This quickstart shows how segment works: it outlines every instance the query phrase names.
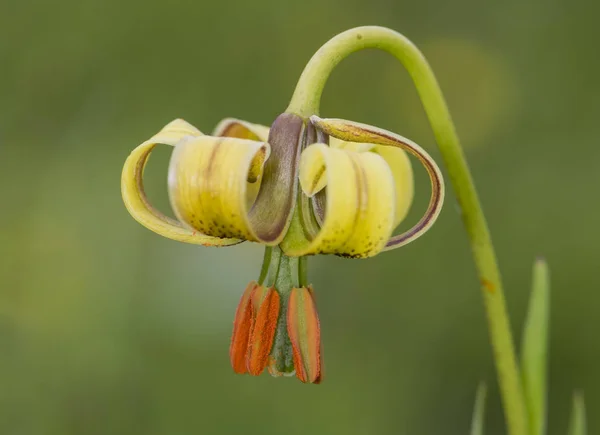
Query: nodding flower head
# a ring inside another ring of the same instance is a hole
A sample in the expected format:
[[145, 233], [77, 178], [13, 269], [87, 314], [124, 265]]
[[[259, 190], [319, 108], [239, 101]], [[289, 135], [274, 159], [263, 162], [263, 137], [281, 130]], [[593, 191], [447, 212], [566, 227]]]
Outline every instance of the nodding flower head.
[[[227, 246], [249, 241], [269, 246], [280, 246], [284, 254], [294, 257], [315, 254], [334, 254], [347, 257], [364, 258], [404, 245], [420, 236], [430, 228], [440, 212], [444, 194], [442, 176], [436, 164], [423, 149], [411, 141], [388, 131], [350, 121], [312, 117], [308, 120], [286, 112], [277, 118], [271, 128], [232, 119], [223, 120], [210, 137], [183, 120], [172, 121], [154, 136], [137, 147], [126, 160], [122, 177], [122, 193], [125, 205], [133, 217], [144, 226], [165, 237], [184, 242], [212, 246]], [[142, 175], [146, 162], [157, 143], [174, 147], [168, 171], [169, 198], [177, 220], [171, 219], [152, 207], [145, 195]], [[423, 163], [432, 180], [432, 193], [429, 207], [419, 222], [406, 232], [393, 237], [392, 232], [405, 217], [413, 200], [413, 173], [406, 150]]]
[[[133, 150], [124, 165], [121, 184], [123, 200], [130, 214], [142, 225], [163, 236], [177, 241], [208, 246], [228, 246], [248, 241], [266, 245], [265, 263], [259, 281], [248, 285], [236, 312], [229, 357], [235, 372], [258, 375], [266, 368], [274, 376], [295, 374], [302, 382], [317, 383], [322, 379], [320, 332], [313, 291], [305, 279], [305, 256], [316, 254], [332, 254], [353, 258], [366, 258], [404, 245], [424, 234], [434, 223], [440, 212], [444, 195], [444, 184], [439, 168], [426, 151], [410, 140], [391, 132], [360, 123], [338, 119], [322, 119], [315, 115], [307, 117], [292, 113], [282, 113], [269, 128], [237, 119], [226, 119], [217, 126], [212, 135], [205, 135], [185, 121], [179, 119], [171, 122], [155, 135]], [[151, 205], [144, 192], [143, 171], [148, 158], [158, 143], [174, 147], [168, 171], [168, 193], [176, 220], [166, 216]], [[421, 219], [410, 229], [398, 235], [392, 233], [406, 216], [413, 199], [413, 174], [408, 153], [417, 158], [424, 166], [431, 179], [432, 191], [428, 208]]]

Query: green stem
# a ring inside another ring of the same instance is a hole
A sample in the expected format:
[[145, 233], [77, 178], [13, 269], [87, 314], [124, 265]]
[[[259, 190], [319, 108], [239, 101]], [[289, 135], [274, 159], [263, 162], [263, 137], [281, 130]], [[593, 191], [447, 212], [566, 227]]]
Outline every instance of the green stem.
[[259, 280], [259, 284], [264, 285], [268, 287], [275, 286], [279, 292], [289, 293], [293, 287], [298, 287], [302, 285], [302, 281], [306, 279], [306, 257], [289, 257], [284, 254], [279, 246], [273, 247], [267, 247], [265, 251], [263, 263]]
[[272, 247], [268, 246], [265, 249], [261, 271], [259, 276], [258, 283], [262, 285], [267, 277], [268, 272], [270, 267], [272, 254]]
[[[282, 252], [280, 248], [277, 246], [270, 248], [269, 254], [265, 253], [265, 263], [268, 259], [268, 263], [266, 276], [261, 283], [269, 287], [275, 285], [277, 278], [279, 274], [280, 263]], [[266, 265], [263, 262], [263, 268], [261, 272], [261, 277]]]
[[279, 292], [283, 294], [287, 297], [287, 294], [295, 287], [299, 287], [299, 257], [289, 257], [282, 253], [279, 260], [279, 270], [275, 282], [275, 286]]
[[423, 55], [412, 42], [402, 35], [389, 29], [373, 26], [352, 29], [338, 35], [329, 41], [316, 52], [303, 71], [287, 111], [307, 118], [318, 113], [322, 91], [331, 72], [339, 62], [352, 53], [367, 48], [377, 48], [388, 52], [396, 57], [406, 68], [416, 87], [433, 130], [462, 211], [462, 216], [468, 235], [478, 271], [487, 314], [490, 334], [508, 428], [511, 435], [526, 435], [528, 426], [525, 403], [509, 320], [497, 262], [486, 220], [462, 149], [441, 90], [431, 69]]
[[308, 285], [308, 279], [307, 274], [308, 276], [307, 267], [307, 262], [308, 260], [306, 256], [301, 256], [303, 257], [299, 257], [298, 266], [298, 274], [299, 278], [298, 279], [300, 288], [301, 287], [307, 287]]

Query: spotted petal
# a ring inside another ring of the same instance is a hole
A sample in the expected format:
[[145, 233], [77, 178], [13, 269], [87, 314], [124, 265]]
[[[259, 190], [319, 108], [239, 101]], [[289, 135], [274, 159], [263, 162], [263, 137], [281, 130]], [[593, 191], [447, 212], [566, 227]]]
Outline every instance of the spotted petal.
[[208, 236], [186, 228], [180, 223], [173, 219], [166, 216], [151, 205], [145, 195], [143, 183], [143, 171], [146, 163], [152, 151], [157, 144], [163, 144], [174, 146], [184, 138], [189, 137], [194, 138], [203, 136], [200, 131], [184, 120], [178, 119], [168, 124], [157, 134], [137, 147], [126, 160], [122, 171], [121, 188], [124, 204], [134, 219], [147, 228], [167, 238], [182, 242], [212, 246], [222, 246], [235, 244], [241, 241], [237, 239], [225, 239]]
[[[243, 139], [247, 139], [264, 142], [268, 142], [269, 131], [268, 127], [233, 118], [225, 118], [215, 128], [213, 132], [213, 136], [222, 137], [233, 137]], [[262, 183], [262, 176], [252, 182], [247, 184], [247, 190], [248, 202], [254, 204], [260, 190]]]
[[[394, 227], [397, 227], [404, 219], [408, 213], [410, 207], [414, 196], [414, 176], [410, 160], [406, 152], [400, 148], [386, 146], [367, 143], [350, 142], [332, 137], [330, 139], [330, 147], [360, 152], [373, 152], [378, 154], [383, 157], [388, 164], [392, 172], [394, 178], [396, 195], [395, 202], [396, 207], [395, 210]], [[325, 187], [325, 174], [323, 174], [320, 187]]]
[[394, 249], [407, 244], [415, 240], [429, 230], [440, 214], [443, 203], [445, 192], [443, 177], [438, 166], [428, 153], [418, 145], [410, 140], [391, 132], [368, 125], [340, 119], [322, 119], [313, 115], [310, 120], [320, 129], [331, 136], [346, 141], [361, 143], [368, 143], [392, 147], [400, 148], [418, 158], [427, 171], [431, 181], [432, 191], [428, 208], [422, 218], [411, 228], [402, 234], [392, 237], [385, 246], [384, 250]]
[[176, 147], [172, 155], [169, 170], [169, 193], [172, 207], [178, 219], [201, 233], [221, 238], [233, 238], [256, 241], [261, 241], [253, 230], [253, 226], [248, 217], [248, 211], [254, 201], [246, 185], [257, 182], [262, 174], [263, 165], [270, 153], [269, 144], [251, 140], [225, 137], [199, 136], [181, 141]]
[[375, 153], [350, 151], [330, 147], [324, 144], [313, 144], [303, 151], [300, 166], [300, 183], [305, 194], [310, 197], [317, 193], [322, 170], [324, 167], [327, 189], [327, 196], [325, 218], [318, 233], [307, 243], [295, 246], [285, 253], [289, 255], [335, 254], [360, 258], [376, 255], [384, 248], [393, 231], [395, 211], [395, 195], [393, 174], [385, 160]]

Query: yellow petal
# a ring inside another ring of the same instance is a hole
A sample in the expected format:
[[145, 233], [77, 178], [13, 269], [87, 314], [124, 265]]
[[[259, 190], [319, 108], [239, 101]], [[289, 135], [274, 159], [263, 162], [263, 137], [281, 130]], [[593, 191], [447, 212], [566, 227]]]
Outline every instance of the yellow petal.
[[258, 179], [262, 172], [262, 168], [271, 151], [268, 144], [251, 140], [223, 137], [200, 136], [182, 141], [177, 145], [172, 155], [169, 170], [169, 193], [172, 207], [178, 219], [201, 233], [221, 238], [233, 238], [258, 241], [247, 216], [251, 204], [248, 197], [248, 179]]
[[311, 196], [315, 193], [315, 167], [326, 167], [327, 198], [325, 216], [321, 229], [314, 239], [304, 246], [297, 246], [285, 253], [289, 255], [332, 254], [361, 258], [375, 255], [384, 248], [393, 230], [395, 207], [394, 179], [390, 168], [382, 157], [374, 153], [361, 153], [333, 148], [323, 144], [313, 144], [303, 151], [300, 164], [300, 180], [301, 186], [306, 195]]
[[391, 169], [395, 182], [396, 202], [396, 206], [394, 222], [394, 229], [406, 218], [414, 197], [414, 176], [410, 160], [405, 151], [399, 148], [378, 145], [373, 147], [372, 151], [382, 156]]
[[263, 142], [267, 142], [269, 133], [269, 128], [258, 124], [255, 124], [233, 118], [226, 118], [219, 123], [212, 134], [214, 136], [233, 137], [243, 139], [249, 139]]
[[[396, 190], [396, 209], [394, 223], [394, 227], [397, 227], [407, 215], [414, 196], [414, 176], [410, 160], [404, 150], [387, 146], [383, 146], [369, 143], [363, 143], [344, 141], [334, 137], [330, 137], [330, 146], [333, 148], [359, 152], [374, 152], [382, 156], [389, 165], [394, 177]], [[326, 183], [325, 171], [323, 167], [314, 167], [312, 170], [315, 176], [319, 176], [315, 180], [314, 192], [317, 193], [325, 187]]]
[[[214, 128], [213, 136], [224, 137], [231, 137], [254, 140], [264, 142], [268, 142], [269, 128], [262, 125], [250, 123], [249, 122], [233, 118], [225, 118]], [[248, 202], [252, 204], [256, 200], [262, 184], [262, 178], [254, 176], [257, 171], [251, 171], [249, 175], [247, 190]], [[259, 169], [262, 171], [262, 167]]]
[[343, 149], [348, 151], [363, 152], [372, 151], [377, 145], [366, 143], [362, 143], [346, 141], [333, 137], [329, 137], [329, 144], [332, 148]]
[[174, 146], [185, 137], [198, 137], [203, 134], [190, 124], [182, 120], [178, 119], [165, 126], [160, 132], [136, 148], [127, 159], [123, 169], [121, 181], [121, 188], [124, 204], [134, 219], [147, 228], [167, 238], [182, 242], [212, 246], [222, 246], [236, 244], [241, 240], [231, 239], [221, 239], [204, 235], [183, 227], [179, 222], [166, 216], [152, 206], [148, 201], [144, 191], [143, 182], [143, 170], [151, 152], [157, 144], [164, 144]]
[[[310, 197], [322, 190], [326, 185], [326, 170], [322, 161], [321, 164], [314, 164], [309, 168], [310, 174], [305, 174], [309, 178], [313, 177], [313, 186], [310, 187], [311, 193]], [[330, 140], [329, 146], [333, 148], [347, 150], [347, 151], [364, 152], [372, 150], [375, 146], [371, 144], [364, 144], [339, 140], [339, 139], [332, 137]]]
[[427, 171], [431, 181], [432, 191], [428, 208], [422, 218], [412, 228], [401, 234], [393, 237], [389, 240], [384, 250], [394, 249], [403, 246], [419, 237], [429, 230], [440, 214], [445, 194], [444, 181], [440, 169], [428, 153], [418, 145], [410, 140], [391, 132], [368, 125], [340, 119], [322, 119], [316, 116], [311, 116], [311, 122], [325, 133], [342, 140], [354, 142], [374, 144], [400, 148], [417, 157]]

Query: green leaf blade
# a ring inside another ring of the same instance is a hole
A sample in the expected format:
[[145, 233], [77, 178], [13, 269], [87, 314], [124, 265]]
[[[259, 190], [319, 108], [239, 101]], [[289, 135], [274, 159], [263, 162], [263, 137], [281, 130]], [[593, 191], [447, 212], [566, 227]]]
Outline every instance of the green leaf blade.
[[586, 414], [583, 394], [579, 392], [575, 392], [573, 399], [573, 405], [568, 435], [587, 435]]
[[527, 316], [523, 333], [521, 360], [521, 367], [524, 393], [529, 416], [530, 435], [544, 435], [546, 428], [547, 400], [547, 369], [548, 337], [550, 306], [550, 282], [548, 265], [544, 259], [537, 259], [533, 268], [533, 280]]
[[483, 435], [484, 430], [485, 407], [487, 392], [487, 387], [485, 383], [481, 382], [477, 389], [472, 420], [471, 429], [470, 435]]

